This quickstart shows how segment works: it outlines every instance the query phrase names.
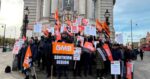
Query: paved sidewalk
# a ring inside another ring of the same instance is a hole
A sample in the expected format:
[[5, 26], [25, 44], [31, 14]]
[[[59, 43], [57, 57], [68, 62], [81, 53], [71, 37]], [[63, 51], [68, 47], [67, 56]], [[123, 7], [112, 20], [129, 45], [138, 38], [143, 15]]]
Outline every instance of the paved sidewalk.
[[19, 71], [8, 73], [10, 74], [7, 74], [3, 71], [5, 71], [5, 67], [8, 65], [12, 66], [13, 54], [10, 52], [3, 52], [5, 53], [1, 52], [1, 48], [0, 50], [0, 79], [24, 79], [24, 75], [18, 72]]
[[144, 55], [144, 59], [142, 62], [139, 56], [138, 57], [137, 61], [135, 61], [134, 68], [134, 79], [150, 79], [150, 52], [145, 52]]

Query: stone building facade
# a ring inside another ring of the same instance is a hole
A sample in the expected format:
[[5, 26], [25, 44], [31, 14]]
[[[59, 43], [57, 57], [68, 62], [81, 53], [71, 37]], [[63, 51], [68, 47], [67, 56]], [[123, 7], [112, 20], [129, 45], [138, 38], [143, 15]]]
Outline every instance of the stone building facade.
[[43, 22], [41, 23], [45, 24], [53, 22], [53, 21], [52, 17], [55, 12], [55, 11], [57, 8], [60, 14], [64, 11], [65, 8], [66, 10], [67, 6], [72, 6], [70, 7], [73, 14], [75, 12], [80, 16], [86, 18], [88, 18], [89, 19], [91, 23], [95, 23], [95, 19], [99, 19], [101, 21], [105, 21], [105, 19], [104, 15], [107, 9], [110, 13], [110, 17], [109, 19], [110, 25], [109, 25], [111, 33], [111, 37], [114, 41], [115, 33], [113, 25], [113, 11], [114, 5], [116, 0], [24, 0], [24, 5], [25, 7], [28, 6], [30, 11], [29, 18], [29, 27], [33, 27], [33, 24], [36, 22]]

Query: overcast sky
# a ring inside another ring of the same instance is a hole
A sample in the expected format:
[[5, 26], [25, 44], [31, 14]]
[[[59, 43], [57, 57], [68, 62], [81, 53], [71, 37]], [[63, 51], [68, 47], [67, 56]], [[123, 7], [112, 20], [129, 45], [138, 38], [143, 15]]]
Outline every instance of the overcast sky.
[[150, 25], [150, 0], [116, 0], [116, 3], [114, 9], [114, 24], [115, 30], [116, 32], [120, 32], [123, 33], [124, 37], [124, 42], [130, 41], [131, 31], [131, 18], [133, 22], [132, 26], [133, 24], [133, 39], [134, 41], [138, 41], [141, 37], [145, 37], [147, 32], [149, 31], [150, 33], [149, 23]]
[[20, 26], [22, 25], [23, 7], [23, 0], [1, 0], [2, 4], [1, 4], [0, 19], [0, 35], [3, 35], [3, 31], [4, 31], [2, 27], [1, 26], [2, 24], [6, 24], [6, 36], [9, 37], [14, 37], [12, 38], [17, 37], [19, 37], [20, 31]]

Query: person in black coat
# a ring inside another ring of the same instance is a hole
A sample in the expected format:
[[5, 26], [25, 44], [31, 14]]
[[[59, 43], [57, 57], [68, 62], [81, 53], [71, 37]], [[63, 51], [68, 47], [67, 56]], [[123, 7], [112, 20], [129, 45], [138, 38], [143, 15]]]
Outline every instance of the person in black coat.
[[[122, 58], [121, 53], [120, 45], [118, 44], [114, 44], [112, 48], [112, 52], [113, 60], [116, 61], [121, 61]], [[116, 79], [121, 79], [121, 75], [116, 76], [119, 77]], [[112, 75], [112, 79], [114, 79], [114, 75]]]
[[140, 49], [140, 57], [142, 61], [143, 59], [143, 53], [144, 53], [142, 49]]
[[52, 41], [51, 34], [50, 32], [48, 38], [46, 38], [44, 45], [44, 50], [46, 61], [46, 67], [47, 77], [50, 77], [51, 75], [51, 68], [53, 60], [52, 49]]

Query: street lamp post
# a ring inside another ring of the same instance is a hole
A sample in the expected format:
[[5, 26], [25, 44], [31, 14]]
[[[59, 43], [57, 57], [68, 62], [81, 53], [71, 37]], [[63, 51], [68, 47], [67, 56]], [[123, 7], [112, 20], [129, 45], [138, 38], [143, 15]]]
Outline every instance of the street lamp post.
[[4, 30], [3, 43], [3, 47], [2, 52], [5, 52], [6, 51], [5, 46], [5, 34], [6, 28], [6, 24], [1, 27], [5, 29]]
[[109, 27], [110, 24], [109, 20], [110, 14], [110, 13], [107, 8], [106, 11], [104, 15], [105, 17], [106, 22]]
[[[109, 27], [110, 24], [109, 20], [110, 14], [110, 13], [107, 8], [106, 11], [104, 15], [106, 23]], [[106, 37], [107, 39], [107, 36]]]
[[29, 10], [27, 6], [24, 10], [24, 18], [23, 22], [24, 24], [23, 23], [22, 33], [22, 37], [25, 36], [26, 37], [27, 26], [29, 22], [28, 18], [29, 12]]
[[133, 50], [133, 37], [132, 26], [132, 19], [131, 21], [131, 47]]

